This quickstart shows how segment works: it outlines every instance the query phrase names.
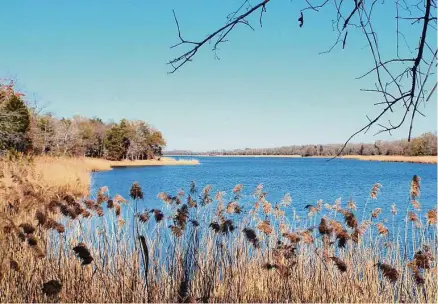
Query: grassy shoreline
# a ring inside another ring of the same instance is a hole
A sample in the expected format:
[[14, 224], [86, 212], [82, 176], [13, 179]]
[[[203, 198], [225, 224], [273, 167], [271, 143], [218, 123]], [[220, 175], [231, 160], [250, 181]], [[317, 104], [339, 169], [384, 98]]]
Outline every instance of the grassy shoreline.
[[[389, 206], [373, 209], [364, 205], [368, 215], [356, 218], [356, 205], [353, 201], [343, 205], [340, 199], [333, 205], [319, 201], [313, 206], [309, 204], [307, 218], [290, 217], [298, 206], [287, 193], [279, 205], [269, 201], [262, 185], [246, 191], [240, 183], [227, 192], [235, 199], [228, 203], [226, 192], [213, 193], [211, 186], [190, 185], [190, 192], [158, 193], [163, 205], [152, 210], [137, 211], [137, 204], [143, 201], [143, 189], [135, 182], [123, 197], [105, 186], [89, 197], [83, 197], [79, 191], [88, 190], [89, 172], [111, 168], [106, 160], [39, 157], [32, 159], [22, 157], [12, 161], [0, 160], [0, 259], [2, 263], [0, 282], [0, 302], [11, 303], [61, 302], [70, 303], [144, 303], [266, 303], [270, 302], [311, 303], [395, 303], [402, 302], [423, 303], [436, 302], [436, 247], [436, 210], [421, 210], [417, 199], [420, 187], [418, 176], [414, 176], [407, 193], [413, 201], [404, 230], [411, 226], [412, 238], [392, 233], [390, 223], [386, 224], [385, 215], [392, 217], [392, 229], [397, 211], [394, 204], [390, 213]], [[369, 199], [377, 203], [381, 185], [377, 183], [370, 190]], [[408, 255], [403, 255], [402, 246], [409, 249]]]
[[70, 192], [76, 195], [88, 195], [89, 187], [91, 183], [91, 172], [95, 172], [108, 171], [120, 167], [146, 166], [187, 165], [198, 165], [199, 161], [194, 159], [180, 160], [164, 157], [160, 161], [156, 160], [122, 161], [110, 161], [102, 159], [92, 158], [52, 157], [45, 156], [35, 157], [33, 161], [35, 165], [34, 170], [39, 183], [47, 187], [54, 187], [55, 189]]

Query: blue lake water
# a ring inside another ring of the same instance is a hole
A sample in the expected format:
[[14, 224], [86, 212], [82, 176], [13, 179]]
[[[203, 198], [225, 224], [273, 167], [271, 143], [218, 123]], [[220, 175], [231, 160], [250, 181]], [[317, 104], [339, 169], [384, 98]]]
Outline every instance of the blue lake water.
[[[231, 191], [236, 184], [244, 184], [243, 193], [250, 197], [257, 185], [263, 184], [268, 200], [273, 204], [279, 202], [287, 192], [291, 194], [293, 205], [299, 215], [307, 215], [304, 206], [315, 203], [320, 199], [327, 203], [333, 204], [336, 199], [341, 198], [344, 207], [350, 198], [356, 202], [359, 213], [367, 201], [367, 211], [377, 207], [382, 208], [382, 214], [390, 215], [391, 205], [395, 203], [399, 211], [399, 216], [403, 217], [409, 202], [410, 182], [414, 174], [421, 176], [421, 194], [420, 201], [423, 213], [427, 210], [435, 207], [437, 203], [437, 166], [432, 164], [396, 163], [338, 159], [332, 160], [312, 158], [297, 159], [293, 158], [263, 158], [199, 157], [200, 166], [156, 166], [117, 168], [111, 171], [93, 173], [92, 189], [107, 185], [111, 195], [120, 194], [127, 199], [132, 182], [138, 181], [144, 192], [144, 201], [140, 202], [139, 209], [163, 208], [163, 203], [157, 197], [158, 192], [166, 192], [175, 196], [180, 189], [188, 193], [191, 182], [195, 181], [199, 189], [208, 184], [212, 186], [212, 196], [218, 191], [226, 191], [225, 202], [232, 200]], [[370, 188], [377, 182], [383, 185], [377, 200], [369, 200]]]

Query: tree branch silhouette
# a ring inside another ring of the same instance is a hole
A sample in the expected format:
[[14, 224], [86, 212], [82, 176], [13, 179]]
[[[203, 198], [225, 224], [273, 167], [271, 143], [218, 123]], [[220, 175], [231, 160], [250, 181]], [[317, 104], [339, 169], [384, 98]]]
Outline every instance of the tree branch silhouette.
[[[334, 14], [333, 31], [337, 32], [337, 38], [334, 44], [326, 51], [319, 54], [330, 53], [339, 46], [343, 49], [348, 47], [347, 38], [349, 28], [357, 29], [362, 33], [373, 63], [371, 68], [355, 79], [362, 79], [368, 77], [374, 77], [374, 87], [361, 90], [379, 94], [382, 102], [374, 102], [374, 106], [381, 107], [379, 113], [372, 118], [367, 117], [368, 123], [351, 135], [345, 142], [343, 147], [337, 156], [341, 155], [348, 143], [356, 136], [362, 132], [366, 133], [370, 128], [375, 126], [380, 129], [374, 135], [386, 132], [390, 133], [405, 124], [409, 124], [408, 142], [412, 136], [412, 131], [417, 114], [424, 116], [419, 109], [420, 105], [425, 104], [435, 91], [437, 84], [431, 81], [432, 77], [436, 72], [437, 51], [431, 47], [434, 42], [430, 28], [436, 30], [436, 0], [396, 0], [394, 17], [395, 21], [396, 51], [393, 58], [386, 58], [381, 51], [378, 36], [378, 28], [374, 28], [373, 15], [378, 10], [388, 9], [379, 0], [356, 0], [352, 3], [342, 0], [305, 0], [303, 8], [299, 11], [298, 26], [304, 26], [304, 13], [318, 13], [331, 6]], [[275, 1], [265, 0], [251, 6], [251, 0], [244, 0], [237, 10], [228, 15], [226, 23], [201, 41], [189, 41], [182, 38], [180, 26], [174, 11], [174, 16], [180, 42], [170, 48], [185, 45], [192, 45], [188, 51], [168, 62], [172, 67], [171, 73], [175, 72], [188, 62], [192, 60], [200, 48], [215, 39], [212, 50], [216, 52], [219, 44], [225, 42], [227, 37], [240, 23], [254, 29], [247, 19], [256, 12], [260, 11], [259, 22], [262, 27], [262, 18], [268, 4], [274, 6]], [[401, 29], [402, 25], [413, 26], [421, 26], [418, 35], [408, 40]], [[386, 115], [400, 115], [400, 120], [395, 124]], [[404, 46], [399, 44], [401, 36]], [[382, 123], [387, 119], [388, 123]]]

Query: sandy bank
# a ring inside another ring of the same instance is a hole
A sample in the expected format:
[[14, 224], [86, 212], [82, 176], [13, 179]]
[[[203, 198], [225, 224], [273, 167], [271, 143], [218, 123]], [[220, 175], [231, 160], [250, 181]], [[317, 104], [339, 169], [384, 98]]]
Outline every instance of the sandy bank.
[[347, 156], [342, 156], [342, 158], [347, 159], [357, 159], [365, 161], [371, 161], [394, 162], [403, 162], [416, 163], [433, 164], [437, 164], [437, 156], [391, 156], [375, 155], [371, 156], [351, 155], [345, 155]]
[[116, 168], [117, 167], [124, 167], [147, 166], [155, 166], [178, 165], [199, 165], [199, 161], [196, 159], [176, 159], [168, 157], [163, 157], [159, 160], [140, 160], [132, 161], [128, 160], [118, 161], [110, 161], [109, 163], [110, 167]]
[[195, 155], [198, 157], [224, 157], [243, 158], [301, 158], [301, 155]]

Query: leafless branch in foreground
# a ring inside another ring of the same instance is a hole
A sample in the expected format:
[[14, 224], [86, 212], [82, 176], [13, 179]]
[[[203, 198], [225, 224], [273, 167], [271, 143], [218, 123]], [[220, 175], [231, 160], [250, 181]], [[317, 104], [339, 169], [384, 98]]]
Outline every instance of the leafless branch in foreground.
[[[362, 90], [378, 94], [382, 98], [382, 102], [374, 102], [375, 106], [381, 107], [379, 113], [373, 118], [367, 117], [368, 123], [351, 135], [346, 141], [338, 156], [341, 155], [348, 143], [357, 135], [363, 132], [367, 132], [374, 126], [380, 127], [376, 134], [386, 132], [390, 133], [406, 123], [409, 124], [408, 142], [411, 138], [414, 122], [417, 115], [424, 115], [419, 108], [429, 100], [436, 89], [437, 84], [435, 77], [430, 77], [436, 74], [437, 50], [433, 48], [435, 42], [433, 38], [436, 30], [436, 0], [396, 0], [394, 18], [395, 32], [397, 44], [392, 58], [388, 52], [382, 52], [378, 37], [379, 33], [378, 28], [374, 27], [373, 13], [378, 10], [384, 10], [389, 19], [388, 4], [377, 0], [356, 0], [349, 2], [342, 0], [304, 0], [304, 7], [299, 11], [298, 26], [304, 26], [304, 13], [318, 13], [324, 9], [331, 10], [334, 15], [332, 27], [337, 34], [337, 38], [334, 44], [326, 51], [319, 54], [330, 53], [339, 46], [343, 49], [348, 47], [347, 38], [349, 34], [348, 29], [361, 33], [368, 49], [373, 64], [370, 69], [356, 79], [374, 76], [374, 87]], [[254, 30], [247, 18], [259, 11], [259, 22], [262, 27], [262, 18], [268, 4], [273, 5], [271, 0], [265, 0], [251, 6], [251, 0], [245, 0], [237, 10], [228, 15], [226, 24], [200, 41], [191, 41], [183, 39], [179, 23], [174, 11], [174, 16], [180, 42], [171, 47], [173, 48], [185, 45], [191, 46], [189, 50], [180, 56], [169, 61], [173, 73], [193, 59], [199, 49], [208, 43], [214, 41], [212, 50], [216, 52], [219, 44], [226, 42], [230, 32], [236, 29], [237, 25], [242, 24]], [[402, 29], [407, 26], [413, 26], [418, 31], [418, 35], [408, 39]], [[392, 115], [399, 118], [395, 124], [391, 120]], [[387, 124], [381, 122], [385, 120]]]

